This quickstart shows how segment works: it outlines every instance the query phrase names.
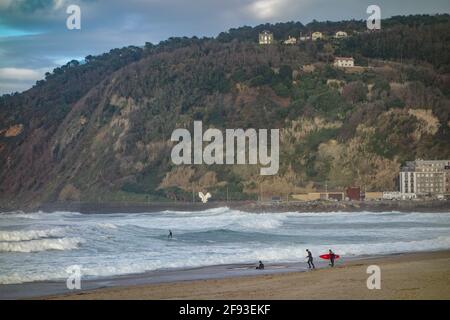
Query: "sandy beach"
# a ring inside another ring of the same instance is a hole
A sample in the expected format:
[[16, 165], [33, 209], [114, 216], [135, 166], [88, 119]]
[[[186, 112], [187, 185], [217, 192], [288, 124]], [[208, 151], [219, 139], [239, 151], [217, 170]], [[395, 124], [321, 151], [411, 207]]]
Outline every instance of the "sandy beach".
[[[395, 255], [357, 260], [339, 264], [334, 268], [325, 267], [314, 271], [302, 272], [294, 272], [225, 278], [142, 285], [114, 287], [70, 294], [42, 297], [44, 299], [450, 299], [450, 251], [438, 251], [440, 252], [412, 253]], [[381, 290], [368, 290], [366, 283], [369, 276], [366, 272], [369, 265], [378, 265], [381, 269]]]

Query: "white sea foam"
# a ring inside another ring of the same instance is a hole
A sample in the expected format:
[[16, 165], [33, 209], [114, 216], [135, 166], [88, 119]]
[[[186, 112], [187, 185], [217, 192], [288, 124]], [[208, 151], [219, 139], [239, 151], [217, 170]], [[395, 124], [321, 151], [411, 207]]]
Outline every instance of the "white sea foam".
[[58, 237], [62, 236], [64, 232], [64, 228], [50, 228], [52, 229], [35, 230], [31, 230], [9, 231], [0, 231], [0, 242], [11, 242], [22, 241], [53, 237]]
[[[267, 262], [304, 262], [305, 257], [305, 249], [309, 248], [317, 259], [320, 254], [326, 253], [329, 248], [329, 245], [297, 246], [276, 246], [265, 248], [258, 248], [226, 249], [219, 247], [213, 248], [206, 246], [196, 248], [196, 253], [180, 253], [179, 258], [165, 261], [140, 258], [130, 260], [130, 257], [118, 258], [111, 262], [104, 262], [102, 264], [82, 266], [82, 273], [83, 277], [98, 277], [138, 273], [166, 268], [175, 268], [198, 267], [206, 265], [212, 265], [238, 263], [251, 263], [260, 260]], [[360, 244], [331, 246], [337, 254], [341, 255], [341, 259], [362, 255], [386, 254], [435, 250], [449, 248], [450, 242], [450, 237], [437, 237], [439, 238], [420, 241], [396, 242], [377, 244]], [[12, 272], [0, 275], [0, 284], [21, 283], [33, 281], [42, 281], [52, 279], [63, 279], [68, 276], [65, 272], [66, 266], [59, 266], [53, 269], [41, 272], [27, 273]]]
[[111, 223], [98, 223], [97, 226], [101, 228], [112, 229], [117, 229], [117, 226], [115, 224]]
[[0, 252], [23, 252], [21, 253], [30, 252], [35, 252], [51, 250], [72, 250], [77, 248], [82, 243], [82, 239], [78, 238], [60, 238], [56, 239], [44, 239], [24, 241], [12, 242], [0, 242]]
[[231, 210], [227, 207], [221, 207], [217, 208], [213, 208], [200, 211], [187, 211], [167, 210], [161, 212], [164, 214], [175, 214], [188, 215], [197, 214], [201, 215], [216, 214], [221, 214], [229, 211]]
[[165, 211], [162, 215], [154, 216], [150, 219], [144, 220], [142, 216], [131, 217], [123, 221], [118, 224], [135, 225], [141, 227], [180, 230], [187, 230], [191, 231], [198, 230], [216, 230], [225, 229], [235, 231], [251, 231], [268, 229], [275, 229], [281, 226], [283, 222], [288, 216], [288, 214], [282, 213], [272, 213], [256, 214], [233, 210], [226, 207], [220, 208], [210, 209], [198, 212]]
[[[342, 262], [348, 257], [446, 249], [450, 249], [450, 213], [444, 213], [352, 212], [328, 213], [268, 213], [254, 214], [223, 207], [196, 212], [182, 211], [171, 211], [147, 213], [86, 215], [71, 212], [45, 213], [33, 213], [29, 215], [33, 219], [23, 219], [22, 213], [0, 216], [0, 284], [61, 279], [68, 277], [64, 269], [69, 265], [78, 264], [82, 266], [82, 275], [88, 277], [96, 277], [135, 273], [168, 268], [182, 268], [234, 263], [253, 263], [259, 260], [270, 263], [304, 261], [306, 247], [310, 249], [315, 257], [332, 249], [342, 256]], [[166, 235], [169, 229], [173, 230], [174, 238], [169, 240]]]

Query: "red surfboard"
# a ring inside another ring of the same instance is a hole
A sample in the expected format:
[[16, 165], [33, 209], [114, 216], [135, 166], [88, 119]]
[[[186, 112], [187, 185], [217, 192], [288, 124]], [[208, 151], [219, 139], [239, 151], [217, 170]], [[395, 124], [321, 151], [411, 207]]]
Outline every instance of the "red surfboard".
[[[323, 259], [328, 260], [330, 259], [330, 254], [325, 254], [318, 256]], [[340, 257], [339, 255], [335, 254], [335, 259], [339, 259]]]

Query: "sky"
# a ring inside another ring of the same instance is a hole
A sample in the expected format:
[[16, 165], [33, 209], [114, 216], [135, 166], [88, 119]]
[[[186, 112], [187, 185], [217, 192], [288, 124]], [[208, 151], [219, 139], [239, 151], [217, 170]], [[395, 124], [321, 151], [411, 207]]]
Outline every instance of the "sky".
[[[268, 22], [276, 22], [299, 21], [305, 24], [315, 19], [319, 21], [330, 20], [365, 19], [369, 16], [366, 12], [368, 5], [377, 4], [381, 9], [382, 19], [393, 15], [450, 13], [450, 0], [258, 0], [82, 0], [0, 0], [0, 94], [25, 91], [44, 77], [45, 73], [74, 59], [81, 60], [86, 56], [100, 54], [115, 48], [131, 45], [143, 46], [145, 42], [157, 43], [173, 36], [214, 36], [231, 28], [247, 25], [252, 26]], [[69, 15], [66, 11], [68, 7], [74, 4], [81, 8], [81, 30], [69, 30], [65, 24]]]

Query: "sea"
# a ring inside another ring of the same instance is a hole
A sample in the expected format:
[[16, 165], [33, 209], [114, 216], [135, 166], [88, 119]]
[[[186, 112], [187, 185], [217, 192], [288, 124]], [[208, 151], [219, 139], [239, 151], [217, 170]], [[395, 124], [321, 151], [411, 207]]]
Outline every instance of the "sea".
[[[200, 211], [166, 211], [147, 213], [82, 214], [77, 212], [29, 213], [18, 212], [0, 213], [0, 285], [18, 284], [40, 281], [55, 281], [68, 278], [68, 268], [75, 265], [81, 268], [84, 279], [98, 279], [106, 277], [143, 273], [158, 270], [174, 270], [196, 267], [243, 263], [256, 265], [260, 259], [264, 263], [305, 263], [305, 250], [309, 249], [315, 258], [331, 249], [341, 256], [341, 261], [357, 257], [384, 255], [400, 253], [450, 249], [450, 213], [358, 212], [300, 213], [296, 212], [278, 213], [249, 213], [223, 207]], [[167, 237], [170, 229], [173, 234], [172, 238]]]

